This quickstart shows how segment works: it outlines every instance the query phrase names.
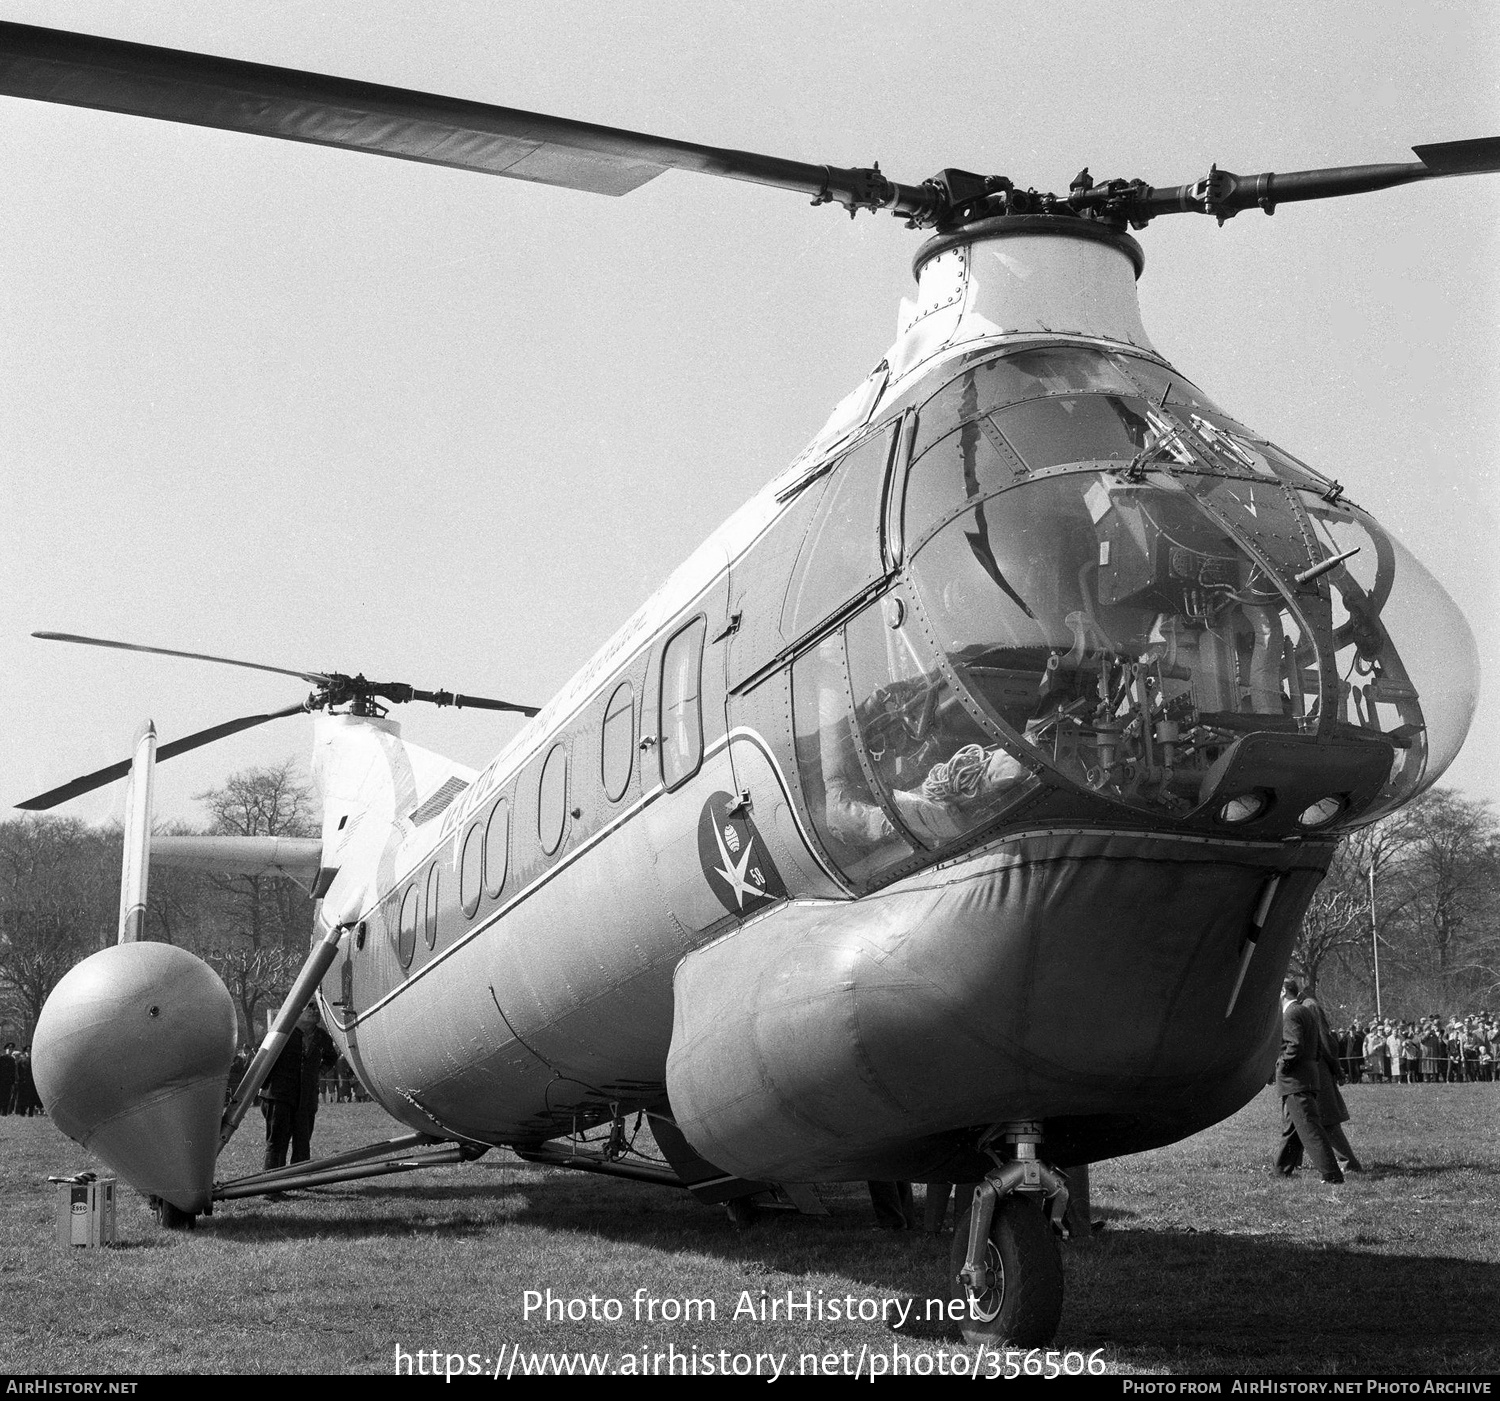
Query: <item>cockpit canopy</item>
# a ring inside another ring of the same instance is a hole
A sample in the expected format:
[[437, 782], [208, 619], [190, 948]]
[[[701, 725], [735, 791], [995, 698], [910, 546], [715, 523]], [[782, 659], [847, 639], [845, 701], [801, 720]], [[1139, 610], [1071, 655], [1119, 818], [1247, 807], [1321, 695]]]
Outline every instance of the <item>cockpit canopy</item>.
[[[1434, 782], [1459, 750], [1478, 691], [1474, 642], [1456, 606], [1418, 563], [1334, 484], [1229, 417], [1190, 382], [1146, 356], [1053, 342], [976, 358], [918, 407], [883, 495], [885, 450], [852, 453], [831, 482], [797, 572], [803, 580], [820, 578], [819, 557], [877, 559], [862, 575], [866, 599], [794, 662], [792, 699], [805, 792], [826, 844], [855, 880], [977, 830], [1043, 784], [1091, 795], [1158, 818], [1278, 835], [1370, 821]], [[887, 592], [872, 597], [882, 535], [882, 501]]]

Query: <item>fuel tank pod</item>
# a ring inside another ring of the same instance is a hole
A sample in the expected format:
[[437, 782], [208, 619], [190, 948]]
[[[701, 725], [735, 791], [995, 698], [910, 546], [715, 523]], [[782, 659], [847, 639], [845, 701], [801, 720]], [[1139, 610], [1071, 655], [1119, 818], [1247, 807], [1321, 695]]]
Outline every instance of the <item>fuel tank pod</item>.
[[226, 1083], [236, 1044], [236, 1016], [230, 993], [208, 965], [186, 950], [162, 943], [132, 942], [109, 947], [78, 964], [58, 983], [43, 1008], [33, 1039], [33, 1068], [38, 1089], [47, 1111], [63, 1133], [99, 1156], [140, 1192], [164, 1199], [185, 1212], [198, 1213], [209, 1207]]

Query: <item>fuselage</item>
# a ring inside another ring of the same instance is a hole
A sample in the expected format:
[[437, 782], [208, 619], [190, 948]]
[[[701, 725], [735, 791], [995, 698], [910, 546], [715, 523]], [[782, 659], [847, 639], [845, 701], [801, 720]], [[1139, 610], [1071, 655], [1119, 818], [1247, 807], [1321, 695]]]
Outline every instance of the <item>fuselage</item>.
[[743, 1176], [792, 1180], [972, 1173], [974, 1130], [1005, 1119], [1042, 1120], [1059, 1161], [1083, 1161], [1171, 1141], [1233, 1112], [1263, 1085], [1278, 1024], [1276, 994], [1301, 917], [1341, 831], [1389, 810], [1435, 780], [1463, 741], [1474, 693], [1473, 641], [1447, 595], [1338, 487], [1227, 415], [1156, 353], [1139, 322], [1132, 240], [1011, 226], [929, 245], [896, 345], [808, 450], [712, 537], [481, 774], [408, 746], [389, 720], [320, 715], [314, 763], [325, 807], [324, 865], [338, 868], [319, 919], [349, 927], [321, 993], [326, 1020], [372, 1094], [412, 1127], [485, 1142], [533, 1143], [638, 1107], [669, 1112], [702, 1156]]

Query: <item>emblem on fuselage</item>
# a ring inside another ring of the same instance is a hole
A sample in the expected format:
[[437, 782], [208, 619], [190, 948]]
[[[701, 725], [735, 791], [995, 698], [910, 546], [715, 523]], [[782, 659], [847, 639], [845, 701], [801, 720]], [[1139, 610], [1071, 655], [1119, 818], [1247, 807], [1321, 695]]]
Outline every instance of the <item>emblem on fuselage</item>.
[[701, 812], [698, 828], [698, 851], [706, 880], [725, 909], [737, 915], [748, 914], [772, 902], [786, 897], [787, 891], [763, 841], [750, 818], [732, 795], [717, 791], [708, 798]]

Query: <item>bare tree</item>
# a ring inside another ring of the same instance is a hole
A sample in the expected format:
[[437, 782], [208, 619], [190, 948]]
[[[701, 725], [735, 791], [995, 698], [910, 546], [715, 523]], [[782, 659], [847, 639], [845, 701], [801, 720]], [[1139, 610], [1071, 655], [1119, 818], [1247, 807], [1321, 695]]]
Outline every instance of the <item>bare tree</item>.
[[1497, 884], [1496, 840], [1500, 830], [1486, 803], [1467, 800], [1450, 791], [1438, 789], [1423, 795], [1413, 806], [1412, 830], [1397, 871], [1410, 917], [1408, 926], [1414, 954], [1433, 965], [1440, 982], [1448, 980], [1465, 960], [1463, 946]]
[[28, 817], [0, 824], [0, 991], [6, 1013], [21, 1021], [29, 1035], [52, 988], [76, 962], [112, 942], [116, 932], [120, 850], [117, 838], [72, 819]]
[[[259, 1012], [282, 998], [308, 951], [312, 924], [312, 902], [308, 893], [288, 877], [270, 875], [235, 875], [205, 877], [216, 898], [204, 903], [211, 908], [196, 939], [197, 951], [220, 973], [239, 1005], [246, 1035], [253, 1035]], [[221, 835], [256, 836], [309, 836], [318, 830], [312, 791], [298, 776], [295, 761], [288, 759], [279, 765], [235, 773], [220, 787], [195, 796], [208, 808], [211, 832]]]
[[1303, 918], [1293, 954], [1292, 966], [1300, 977], [1309, 996], [1316, 996], [1319, 973], [1327, 959], [1338, 952], [1362, 949], [1369, 941], [1369, 901], [1367, 895], [1346, 883], [1325, 881], [1313, 898]]
[[[1375, 892], [1374, 924], [1378, 927], [1381, 978], [1386, 1005], [1411, 1012], [1417, 1005], [1456, 1011], [1488, 990], [1500, 988], [1500, 826], [1486, 804], [1467, 800], [1450, 790], [1434, 789], [1388, 817], [1344, 839], [1321, 895], [1339, 888], [1368, 901], [1373, 869]], [[1352, 923], [1347, 940], [1333, 939], [1336, 963], [1353, 973], [1367, 991], [1374, 982], [1368, 903], [1362, 920]]]
[[[316, 834], [312, 789], [298, 779], [294, 761], [289, 759], [279, 765], [236, 773], [221, 787], [194, 796], [207, 807], [211, 820], [209, 831], [220, 835], [301, 837]], [[304, 891], [285, 876], [236, 875], [211, 878], [213, 884], [224, 896], [235, 927], [258, 949], [267, 944], [305, 950], [310, 931], [311, 902]]]
[[219, 974], [235, 1001], [241, 1015], [246, 1039], [253, 1034], [258, 1013], [265, 1005], [277, 1003], [289, 988], [303, 960], [287, 950], [277, 947], [254, 948], [247, 940], [230, 935], [223, 942], [200, 948], [199, 954]]

